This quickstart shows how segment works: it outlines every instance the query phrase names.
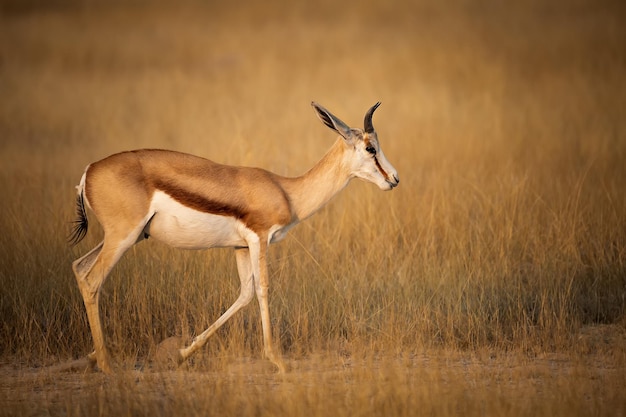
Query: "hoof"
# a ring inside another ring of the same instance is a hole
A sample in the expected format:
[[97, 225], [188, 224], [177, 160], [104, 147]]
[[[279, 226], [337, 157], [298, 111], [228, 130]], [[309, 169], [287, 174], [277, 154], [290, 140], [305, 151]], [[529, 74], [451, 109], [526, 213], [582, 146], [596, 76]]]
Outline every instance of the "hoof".
[[159, 344], [156, 349], [153, 360], [157, 368], [163, 370], [170, 370], [175, 369], [184, 361], [179, 351], [183, 346], [183, 341], [181, 337], [168, 337]]
[[283, 361], [282, 357], [273, 354], [271, 355], [266, 355], [269, 360], [276, 368], [278, 373], [283, 374], [287, 372], [288, 370]]
[[96, 352], [94, 351], [79, 361], [86, 361], [91, 369], [95, 369], [96, 367], [102, 372], [108, 375], [113, 375], [113, 370], [110, 365], [110, 360], [107, 353], [105, 356], [105, 360], [100, 363], [97, 359]]
[[289, 370], [285, 364], [282, 360], [277, 360], [279, 361], [272, 361], [272, 362], [276, 367], [279, 374], [284, 374], [288, 372]]

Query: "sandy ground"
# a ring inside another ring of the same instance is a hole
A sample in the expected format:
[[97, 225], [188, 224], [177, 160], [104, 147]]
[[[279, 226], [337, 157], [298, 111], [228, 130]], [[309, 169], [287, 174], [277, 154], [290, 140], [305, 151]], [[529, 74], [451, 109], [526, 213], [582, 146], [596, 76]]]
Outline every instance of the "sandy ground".
[[4, 363], [0, 368], [0, 415], [111, 415], [115, 414], [168, 415], [174, 410], [184, 410], [186, 415], [229, 414], [249, 415], [254, 414], [291, 415], [308, 410], [311, 415], [324, 414], [324, 404], [336, 411], [336, 415], [350, 414], [351, 410], [357, 415], [374, 415], [390, 402], [396, 406], [388, 415], [410, 414], [418, 407], [440, 415], [452, 414], [460, 408], [472, 414], [552, 415], [625, 415], [626, 397], [621, 395], [626, 383], [626, 361], [623, 353], [596, 350], [600, 346], [611, 347], [606, 341], [598, 341], [595, 352], [573, 355], [553, 353], [549, 354], [527, 355], [489, 351], [462, 353], [446, 351], [359, 357], [343, 354], [324, 353], [286, 362], [291, 370], [286, 374], [277, 374], [269, 362], [258, 358], [216, 358], [170, 370], [161, 370], [152, 362], [144, 364], [123, 363], [115, 376], [108, 376], [90, 369], [59, 372], [59, 367], [33, 368]]

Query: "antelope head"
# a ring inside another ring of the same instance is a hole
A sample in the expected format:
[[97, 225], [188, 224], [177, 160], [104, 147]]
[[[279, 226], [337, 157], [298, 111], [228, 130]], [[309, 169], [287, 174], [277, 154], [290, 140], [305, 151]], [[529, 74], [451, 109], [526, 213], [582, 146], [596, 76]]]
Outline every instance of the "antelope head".
[[375, 184], [381, 189], [386, 191], [395, 188], [399, 183], [398, 173], [385, 157], [372, 122], [373, 112], [381, 105], [379, 101], [369, 109], [365, 115], [363, 129], [350, 127], [319, 104], [312, 102], [317, 115], [326, 126], [335, 131], [342, 137], [348, 150], [350, 175]]

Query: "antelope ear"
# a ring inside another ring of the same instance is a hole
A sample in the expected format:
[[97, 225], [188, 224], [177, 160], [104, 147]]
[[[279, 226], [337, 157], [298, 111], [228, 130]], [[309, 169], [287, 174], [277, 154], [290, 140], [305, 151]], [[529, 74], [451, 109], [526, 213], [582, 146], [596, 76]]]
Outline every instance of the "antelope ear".
[[345, 140], [350, 141], [352, 140], [352, 133], [350, 127], [327, 110], [323, 107], [315, 102], [310, 102], [316, 112], [319, 119], [328, 127], [340, 134]]
[[378, 102], [370, 108], [367, 112], [364, 119], [364, 131], [367, 133], [372, 133], [374, 132], [374, 128], [372, 122], [372, 117], [374, 112], [378, 107], [381, 103], [382, 102]]

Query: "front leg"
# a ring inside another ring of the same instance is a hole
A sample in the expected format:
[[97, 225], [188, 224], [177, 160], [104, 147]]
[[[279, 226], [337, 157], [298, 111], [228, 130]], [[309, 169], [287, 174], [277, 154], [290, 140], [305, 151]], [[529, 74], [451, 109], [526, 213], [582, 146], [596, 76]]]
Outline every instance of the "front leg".
[[255, 288], [257, 297], [259, 303], [262, 323], [264, 346], [264, 351], [267, 358], [278, 367], [280, 373], [285, 373], [285, 366], [282, 360], [280, 353], [275, 351], [273, 346], [269, 308], [268, 297], [269, 282], [267, 269], [266, 256], [268, 244], [267, 238], [263, 236], [251, 239], [248, 241], [253, 272]]
[[227, 321], [238, 311], [249, 303], [252, 299], [254, 295], [253, 279], [253, 270], [252, 272], [249, 250], [246, 248], [239, 248], [235, 250], [238, 272], [240, 278], [241, 286], [240, 295], [227, 311], [222, 314], [211, 326], [202, 333], [195, 337], [191, 345], [178, 351], [178, 362], [181, 363], [191, 356], [196, 351], [206, 344], [207, 340]]

